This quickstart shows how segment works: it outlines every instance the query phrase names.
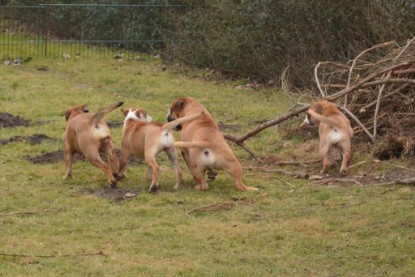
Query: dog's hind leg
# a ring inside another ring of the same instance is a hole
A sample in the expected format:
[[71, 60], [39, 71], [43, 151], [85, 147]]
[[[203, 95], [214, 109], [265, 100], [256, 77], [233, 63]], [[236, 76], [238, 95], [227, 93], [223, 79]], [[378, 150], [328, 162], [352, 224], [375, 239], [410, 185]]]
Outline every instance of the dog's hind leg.
[[113, 175], [111, 167], [101, 159], [97, 150], [96, 154], [90, 155], [87, 154], [85, 155], [87, 160], [92, 164], [96, 166], [102, 170], [105, 174], [106, 175], [111, 188], [114, 189], [116, 188], [117, 182], [114, 176]]
[[152, 178], [150, 187], [149, 192], [155, 192], [158, 190], [159, 174], [159, 166], [155, 160], [154, 158], [146, 158], [146, 162], [151, 169], [152, 171]]
[[323, 167], [321, 171], [321, 174], [323, 174], [327, 173], [329, 169], [331, 164], [330, 159], [329, 152], [330, 148], [331, 147], [326, 144], [324, 144], [320, 143], [320, 155], [322, 159], [323, 163]]
[[259, 189], [258, 188], [246, 186], [243, 182], [242, 177], [243, 177], [243, 173], [242, 168], [238, 160], [234, 159], [234, 161], [227, 161], [227, 162], [223, 164], [225, 165], [223, 169], [234, 179], [234, 183], [236, 187], [240, 190], [245, 191], [250, 190], [254, 191]]
[[347, 176], [348, 174], [348, 168], [352, 155], [351, 149], [350, 148], [350, 144], [347, 144], [343, 146], [342, 151], [342, 163], [340, 171], [340, 174], [343, 176]]
[[[146, 149], [144, 154], [145, 158], [145, 162], [147, 163], [147, 166], [151, 168], [152, 178], [150, 187], [149, 191], [151, 192], [155, 192], [158, 190], [159, 180], [159, 166], [156, 161], [157, 149]], [[147, 176], [149, 176], [149, 172], [147, 170]]]
[[63, 177], [63, 179], [66, 179], [71, 178], [72, 174], [72, 170], [73, 156], [73, 152], [65, 146], [64, 153], [64, 159], [66, 166], [66, 173]]
[[117, 176], [118, 176], [118, 179], [122, 179], [124, 177], [124, 173], [126, 169], [128, 163], [128, 159], [131, 153], [130, 152], [128, 147], [123, 147], [122, 145], [121, 150], [121, 152], [119, 162], [119, 168]]
[[174, 187], [174, 189], [178, 189], [180, 186], [182, 182], [182, 172], [179, 166], [177, 155], [176, 151], [174, 147], [172, 147], [165, 150], [165, 151], [168, 156], [169, 159], [172, 163], [174, 167], [176, 176], [176, 184]]
[[113, 148], [112, 142], [110, 140], [105, 146], [105, 151], [107, 155], [109, 164], [111, 168], [113, 176], [117, 179], [121, 179], [122, 178], [118, 176], [119, 166], [119, 161], [117, 156]]

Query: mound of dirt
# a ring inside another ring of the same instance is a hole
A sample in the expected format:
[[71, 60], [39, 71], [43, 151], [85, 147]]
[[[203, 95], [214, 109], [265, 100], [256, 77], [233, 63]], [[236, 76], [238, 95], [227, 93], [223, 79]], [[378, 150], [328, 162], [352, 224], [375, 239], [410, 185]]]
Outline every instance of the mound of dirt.
[[29, 123], [30, 122], [18, 116], [14, 116], [8, 113], [6, 113], [0, 112], [0, 128], [11, 128], [19, 126], [27, 126]]
[[35, 135], [27, 136], [15, 136], [11, 138], [3, 140], [0, 140], [0, 145], [4, 145], [13, 142], [26, 142], [32, 144], [32, 145], [39, 144], [43, 141], [46, 140], [52, 141], [56, 141], [56, 139], [49, 137], [43, 134], [33, 134]]

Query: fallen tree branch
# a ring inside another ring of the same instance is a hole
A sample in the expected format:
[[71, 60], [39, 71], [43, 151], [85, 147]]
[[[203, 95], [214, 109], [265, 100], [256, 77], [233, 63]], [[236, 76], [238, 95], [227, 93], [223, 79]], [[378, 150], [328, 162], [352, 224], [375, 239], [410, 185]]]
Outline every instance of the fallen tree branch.
[[257, 127], [239, 138], [231, 135], [225, 134], [225, 138], [234, 142], [239, 145], [249, 138], [257, 134], [265, 129], [278, 124], [284, 121], [305, 111], [309, 109], [310, 104], [305, 106], [297, 110], [292, 111], [277, 118], [266, 122]]

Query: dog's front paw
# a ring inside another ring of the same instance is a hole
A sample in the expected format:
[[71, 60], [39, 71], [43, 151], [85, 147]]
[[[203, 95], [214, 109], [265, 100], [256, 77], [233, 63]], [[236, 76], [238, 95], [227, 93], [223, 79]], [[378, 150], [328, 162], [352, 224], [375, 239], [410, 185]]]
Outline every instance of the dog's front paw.
[[124, 177], [124, 174], [113, 173], [114, 178], [118, 181], [124, 179], [125, 175]]
[[158, 186], [156, 185], [152, 185], [149, 190], [150, 193], [156, 193], [158, 190]]
[[340, 175], [344, 177], [348, 175], [348, 171], [344, 169], [343, 168], [340, 172]]
[[207, 172], [207, 176], [209, 180], [214, 181], [217, 177], [219, 174], [219, 172], [218, 171], [208, 170]]
[[110, 186], [111, 189], [116, 189], [117, 187], [117, 182], [118, 181], [115, 180], [111, 181]]
[[196, 190], [203, 191], [208, 189], [210, 187], [206, 184], [204, 185], [198, 184], [200, 185], [196, 185], [195, 188]]

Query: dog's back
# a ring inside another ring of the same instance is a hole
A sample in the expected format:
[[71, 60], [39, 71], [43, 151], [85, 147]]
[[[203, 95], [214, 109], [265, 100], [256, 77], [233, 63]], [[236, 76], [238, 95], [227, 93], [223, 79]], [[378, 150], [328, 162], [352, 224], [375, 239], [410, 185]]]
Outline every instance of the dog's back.
[[341, 149], [341, 153], [343, 158], [342, 165], [340, 171], [341, 175], [347, 175], [347, 167], [351, 158], [351, 139], [353, 135], [353, 130], [351, 127], [349, 119], [333, 104], [325, 100], [313, 104], [307, 112], [312, 119], [320, 122], [319, 126], [320, 148], [319, 152], [323, 159], [323, 166], [322, 173], [326, 173], [332, 164], [329, 152], [331, 148], [335, 146]]

